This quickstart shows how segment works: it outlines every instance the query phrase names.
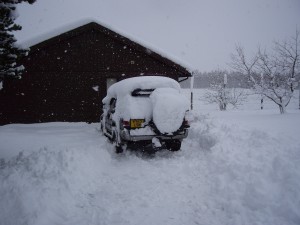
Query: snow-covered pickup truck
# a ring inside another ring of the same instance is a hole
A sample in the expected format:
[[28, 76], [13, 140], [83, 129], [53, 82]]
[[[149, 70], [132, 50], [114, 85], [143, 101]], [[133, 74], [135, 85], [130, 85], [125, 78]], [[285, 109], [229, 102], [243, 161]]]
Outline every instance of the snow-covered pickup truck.
[[126, 79], [118, 82], [109, 87], [106, 97], [102, 100], [103, 104], [103, 113], [101, 116], [100, 123], [102, 132], [115, 144], [117, 153], [121, 153], [129, 145], [136, 145], [143, 146], [147, 149], [150, 148], [155, 151], [159, 150], [163, 148], [173, 151], [180, 151], [182, 139], [187, 137], [189, 125], [186, 117], [189, 107], [188, 99], [181, 93], [181, 89], [179, 83], [170, 78], [159, 76], [140, 76]]

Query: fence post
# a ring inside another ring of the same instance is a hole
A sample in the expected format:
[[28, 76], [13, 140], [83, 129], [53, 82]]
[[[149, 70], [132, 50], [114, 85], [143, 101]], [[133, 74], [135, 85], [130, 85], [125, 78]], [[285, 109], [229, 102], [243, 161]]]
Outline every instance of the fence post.
[[192, 111], [193, 109], [193, 93], [194, 79], [194, 72], [192, 72], [192, 75], [190, 85], [191, 99], [191, 106], [190, 107]]

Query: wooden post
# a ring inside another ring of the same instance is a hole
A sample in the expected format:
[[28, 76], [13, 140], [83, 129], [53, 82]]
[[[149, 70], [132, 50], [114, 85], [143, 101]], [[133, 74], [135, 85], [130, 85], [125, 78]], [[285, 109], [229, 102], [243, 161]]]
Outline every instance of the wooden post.
[[[264, 106], [264, 97], [262, 93], [261, 94], [261, 110], [263, 110]], [[263, 90], [264, 86], [263, 88], [264, 84], [264, 80], [263, 82], [264, 76], [262, 72], [261, 74], [261, 87]], [[262, 89], [261, 93], [263, 91]]]
[[299, 111], [300, 109], [300, 81], [298, 82], [299, 90]]
[[194, 79], [194, 72], [192, 72], [192, 75], [190, 85], [191, 99], [191, 106], [190, 107], [192, 111], [193, 109], [193, 93]]
[[223, 92], [222, 93], [223, 101], [222, 106], [223, 104], [222, 108], [223, 106], [223, 110], [226, 110], [227, 104], [225, 100], [226, 96], [226, 91], [227, 79], [227, 75], [225, 72], [224, 76], [223, 85]]

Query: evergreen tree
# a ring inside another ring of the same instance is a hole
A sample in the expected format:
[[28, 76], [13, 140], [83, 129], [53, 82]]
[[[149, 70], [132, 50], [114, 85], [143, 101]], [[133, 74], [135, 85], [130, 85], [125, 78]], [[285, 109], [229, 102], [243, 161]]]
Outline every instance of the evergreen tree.
[[32, 4], [35, 0], [0, 0], [0, 82], [6, 77], [19, 77], [24, 68], [23, 66], [18, 64], [18, 59], [25, 56], [28, 52], [27, 50], [18, 48], [15, 44], [16, 40], [13, 33], [15, 31], [21, 30], [23, 28], [19, 25], [15, 24], [16, 14], [15, 9], [16, 11], [16, 4], [20, 3], [25, 2]]

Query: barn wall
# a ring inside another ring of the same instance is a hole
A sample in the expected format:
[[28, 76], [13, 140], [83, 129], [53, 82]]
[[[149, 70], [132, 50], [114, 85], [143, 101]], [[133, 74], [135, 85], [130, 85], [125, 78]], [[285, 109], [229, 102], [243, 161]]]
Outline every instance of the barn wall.
[[60, 121], [79, 121], [94, 122], [99, 121], [102, 106], [101, 101], [106, 93], [106, 78], [116, 78], [119, 80], [133, 76], [154, 74], [153, 75], [162, 74], [178, 80], [179, 71], [152, 57], [150, 51], [142, 52], [127, 44], [121, 42], [121, 41], [103, 33], [96, 29], [92, 29], [87, 32], [82, 32], [72, 36], [58, 38], [50, 43], [42, 43], [33, 48], [29, 55], [23, 63], [26, 69], [21, 80], [13, 80], [5, 81], [4, 88], [0, 93], [0, 124], [13, 123], [26, 123]]

